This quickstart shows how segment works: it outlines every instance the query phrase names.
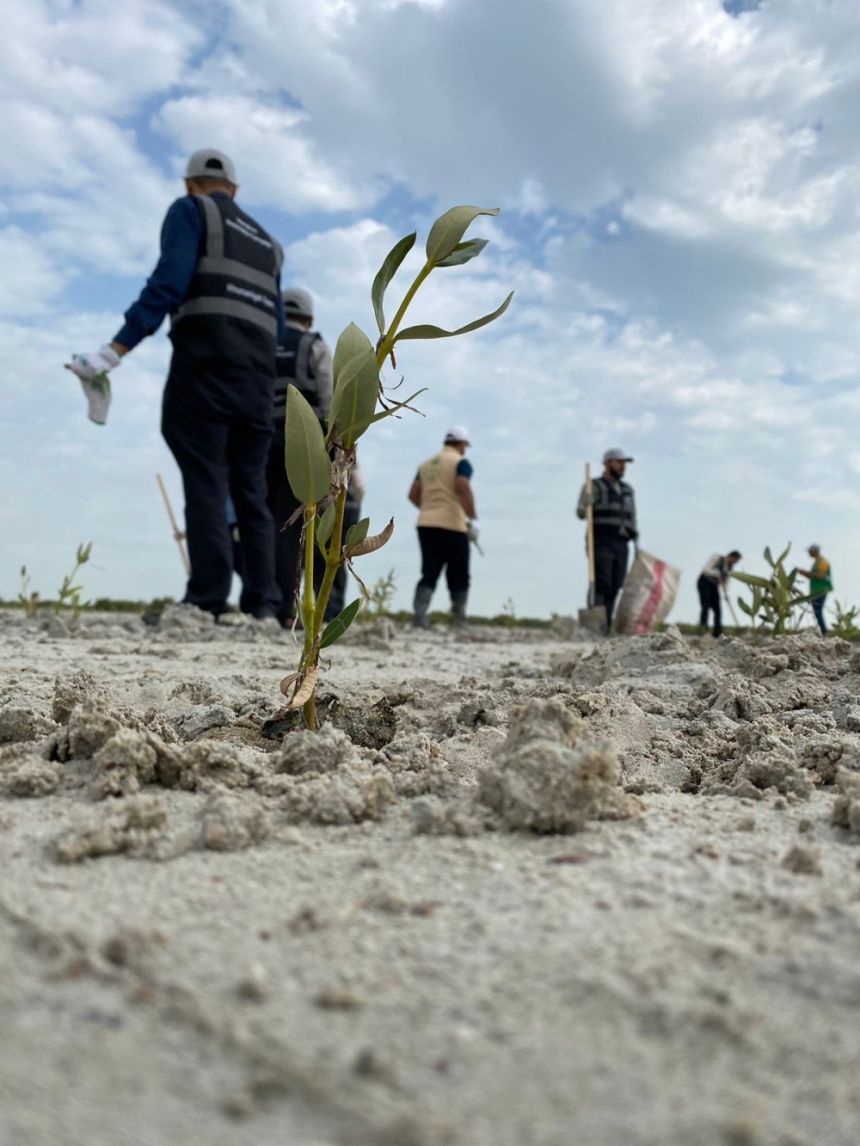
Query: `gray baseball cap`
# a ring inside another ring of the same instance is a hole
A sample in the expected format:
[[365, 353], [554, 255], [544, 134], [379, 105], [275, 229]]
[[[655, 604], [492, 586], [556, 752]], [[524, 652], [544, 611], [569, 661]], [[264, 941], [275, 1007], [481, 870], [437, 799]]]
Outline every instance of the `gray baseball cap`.
[[629, 462], [633, 463], [634, 459], [628, 455], [625, 451], [619, 448], [612, 448], [605, 451], [602, 459], [604, 463], [615, 460], [620, 461]]
[[314, 303], [310, 292], [302, 288], [295, 287], [283, 290], [281, 296], [285, 317], [291, 317], [313, 318], [314, 314]]
[[237, 186], [235, 166], [229, 157], [217, 149], [206, 148], [195, 151], [190, 157], [186, 168], [185, 177], [191, 179], [201, 177], [221, 178]]

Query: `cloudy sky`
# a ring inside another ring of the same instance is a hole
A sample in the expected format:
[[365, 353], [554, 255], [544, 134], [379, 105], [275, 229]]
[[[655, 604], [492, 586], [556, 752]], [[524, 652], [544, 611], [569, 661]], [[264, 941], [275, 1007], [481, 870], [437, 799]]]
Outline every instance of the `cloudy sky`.
[[762, 547], [819, 541], [833, 561], [839, 599], [859, 603], [860, 222], [858, 218], [860, 19], [854, 0], [198, 0], [6, 0], [0, 46], [0, 325], [5, 382], [0, 445], [0, 597], [16, 596], [22, 563], [45, 596], [55, 590], [80, 541], [95, 543], [84, 582], [89, 596], [181, 596], [184, 580], [154, 478], [160, 470], [181, 507], [178, 472], [158, 433], [160, 392], [170, 351], [164, 330], [136, 350], [114, 375], [114, 404], [105, 429], [87, 422], [82, 396], [63, 362], [110, 339], [155, 261], [161, 215], [180, 192], [183, 161], [198, 146], [219, 146], [238, 164], [241, 202], [284, 242], [287, 280], [313, 290], [320, 328], [332, 344], [350, 319], [373, 333], [369, 283], [391, 243], [457, 202], [502, 207], [502, 215], [472, 228], [493, 241], [479, 261], [440, 274], [415, 304], [413, 319], [459, 326], [516, 292], [510, 311], [493, 327], [454, 341], [403, 345], [399, 363], [412, 390], [427, 385], [419, 416], [383, 423], [363, 440], [368, 510], [378, 526], [394, 513], [399, 531], [389, 547], [363, 565], [371, 581], [394, 567], [404, 607], [418, 573], [414, 515], [405, 498], [416, 464], [435, 450], [449, 422], [469, 426], [485, 557], [475, 561], [473, 608], [491, 614], [511, 598], [519, 616], [575, 611], [585, 598], [583, 531], [573, 512], [584, 464], [615, 444], [632, 452], [644, 546], [685, 571], [677, 619], [693, 619], [696, 575], [711, 551], [741, 548], [747, 570], [760, 569]]

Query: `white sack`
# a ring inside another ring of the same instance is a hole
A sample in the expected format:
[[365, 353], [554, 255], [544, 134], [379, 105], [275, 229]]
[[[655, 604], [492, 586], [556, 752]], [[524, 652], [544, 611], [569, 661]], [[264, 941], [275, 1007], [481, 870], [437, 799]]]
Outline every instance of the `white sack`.
[[646, 633], [666, 619], [676, 600], [681, 574], [680, 570], [640, 549], [627, 575], [615, 619], [616, 632], [627, 635], [640, 635]]

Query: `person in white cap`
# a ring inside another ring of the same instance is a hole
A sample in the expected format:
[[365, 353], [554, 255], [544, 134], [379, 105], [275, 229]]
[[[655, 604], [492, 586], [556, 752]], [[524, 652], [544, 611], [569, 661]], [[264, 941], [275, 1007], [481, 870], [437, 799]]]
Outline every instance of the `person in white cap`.
[[470, 444], [468, 431], [462, 426], [454, 426], [445, 435], [442, 451], [421, 464], [409, 491], [408, 498], [419, 510], [417, 528], [422, 560], [422, 574], [415, 591], [413, 621], [416, 627], [426, 627], [432, 596], [441, 573], [445, 569], [455, 626], [465, 625], [470, 577], [470, 541], [478, 541], [477, 514], [471, 482], [473, 467], [464, 455]]
[[[616, 602], [624, 584], [629, 561], [629, 543], [639, 540], [634, 490], [624, 479], [627, 464], [634, 461], [621, 448], [607, 449], [603, 456], [604, 473], [591, 482], [591, 502], [593, 509], [595, 564], [595, 603], [605, 607], [607, 619], [607, 633], [610, 629]], [[582, 488], [576, 515], [581, 519], [586, 519], [589, 502], [588, 484]]]
[[73, 355], [68, 367], [81, 379], [94, 421], [105, 422], [110, 395], [109, 371], [170, 315], [173, 352], [163, 400], [162, 433], [182, 473], [185, 497], [186, 533], [191, 569], [184, 600], [217, 616], [226, 610], [234, 567], [227, 517], [228, 494], [235, 507], [241, 541], [243, 589], [239, 608], [259, 618], [275, 616], [281, 600], [274, 578], [274, 529], [268, 508], [265, 471], [271, 437], [276, 345], [283, 323], [279, 298], [282, 251], [277, 242], [235, 202], [237, 179], [233, 162], [217, 149], [201, 149], [190, 156], [185, 173], [186, 195], [170, 205], [162, 226], [160, 259], [136, 302], [125, 313], [125, 323], [111, 342], [94, 353]]

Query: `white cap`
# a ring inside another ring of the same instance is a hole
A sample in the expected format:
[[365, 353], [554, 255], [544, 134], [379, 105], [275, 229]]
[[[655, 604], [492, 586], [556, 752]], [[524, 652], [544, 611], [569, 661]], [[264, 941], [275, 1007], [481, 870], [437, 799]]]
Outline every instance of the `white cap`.
[[207, 148], [195, 151], [190, 157], [186, 168], [185, 177], [191, 179], [202, 177], [219, 178], [236, 185], [237, 181], [235, 167], [231, 159], [218, 149]]
[[625, 451], [619, 448], [613, 448], [605, 451], [602, 459], [604, 463], [614, 460], [628, 462], [632, 462], [635, 460], [628, 455]]
[[283, 289], [281, 296], [285, 317], [292, 317], [314, 318], [314, 305], [312, 296], [307, 290], [297, 287]]
[[444, 444], [463, 443], [470, 446], [470, 439], [468, 430], [464, 426], [460, 425], [451, 427], [445, 435]]

